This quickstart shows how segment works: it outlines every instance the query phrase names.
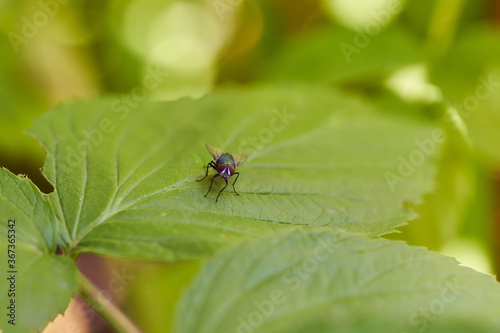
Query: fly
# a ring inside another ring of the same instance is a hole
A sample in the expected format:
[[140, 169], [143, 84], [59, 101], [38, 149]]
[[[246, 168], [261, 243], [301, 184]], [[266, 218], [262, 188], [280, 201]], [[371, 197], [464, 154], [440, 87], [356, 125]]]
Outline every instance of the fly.
[[217, 194], [216, 203], [218, 200], [218, 198], [223, 190], [228, 186], [228, 180], [232, 175], [237, 175], [235, 181], [232, 183], [235, 194], [239, 195], [236, 191], [234, 186], [239, 176], [239, 172], [235, 172], [236, 167], [237, 167], [247, 160], [248, 156], [243, 154], [229, 154], [216, 147], [206, 143], [205, 146], [214, 159], [207, 164], [206, 175], [202, 179], [196, 180], [199, 182], [203, 180], [207, 177], [209, 168], [210, 166], [218, 172], [212, 177], [209, 189], [205, 196], [206, 197], [210, 191], [212, 186], [213, 180], [217, 177], [222, 177], [225, 181], [226, 185], [220, 190], [218, 196]]

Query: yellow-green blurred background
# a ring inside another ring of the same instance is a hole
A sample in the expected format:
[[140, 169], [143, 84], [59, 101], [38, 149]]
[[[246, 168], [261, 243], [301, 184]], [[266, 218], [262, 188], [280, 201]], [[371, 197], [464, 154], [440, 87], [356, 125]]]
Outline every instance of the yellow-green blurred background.
[[[383, 110], [385, 105], [399, 105], [401, 112], [439, 124], [446, 109], [475, 90], [479, 78], [500, 74], [500, 2], [496, 0], [416, 0], [412, 1], [388, 0], [162, 0], [103, 1], [57, 0], [23, 1], [0, 0], [0, 164], [15, 173], [27, 174], [45, 193], [52, 190], [39, 171], [44, 162], [44, 152], [37, 142], [23, 134], [35, 117], [48, 108], [67, 101], [103, 94], [114, 94], [124, 98], [170, 100], [185, 97], [197, 98], [223, 86], [245, 86], [264, 81], [317, 81], [340, 88], [364, 99]], [[500, 125], [500, 102], [494, 96], [476, 109], [470, 119], [459, 119], [454, 126], [442, 121], [449, 134], [440, 161], [434, 192], [427, 195], [416, 209], [421, 217], [401, 229], [402, 234], [386, 236], [454, 256], [463, 263], [481, 271], [496, 274], [500, 267], [498, 251], [500, 242], [500, 142], [495, 131]], [[169, 331], [163, 325], [171, 320], [179, 294], [200, 266], [199, 261], [168, 264], [128, 262], [85, 256], [77, 260], [83, 271], [105, 290], [115, 274], [125, 269], [132, 278], [113, 296], [139, 326], [148, 331]], [[75, 301], [65, 317], [77, 318], [80, 326], [73, 332], [105, 332], [109, 329], [92, 315], [81, 301]], [[164, 73], [154, 89], [143, 89], [146, 77], [154, 73]], [[73, 331], [61, 322], [46, 331]], [[140, 91], [146, 91], [146, 95], [137, 97]]]

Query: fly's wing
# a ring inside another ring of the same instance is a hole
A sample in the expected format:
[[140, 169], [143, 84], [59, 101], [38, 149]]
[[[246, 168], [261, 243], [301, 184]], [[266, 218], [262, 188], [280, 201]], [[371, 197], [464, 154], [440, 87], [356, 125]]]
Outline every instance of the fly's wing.
[[248, 158], [248, 156], [244, 154], [236, 154], [232, 155], [235, 162], [235, 165], [236, 167], [240, 165], [245, 162]]
[[216, 161], [225, 153], [225, 152], [218, 148], [214, 146], [207, 143], [205, 143], [205, 146], [209, 152], [212, 156], [215, 162]]

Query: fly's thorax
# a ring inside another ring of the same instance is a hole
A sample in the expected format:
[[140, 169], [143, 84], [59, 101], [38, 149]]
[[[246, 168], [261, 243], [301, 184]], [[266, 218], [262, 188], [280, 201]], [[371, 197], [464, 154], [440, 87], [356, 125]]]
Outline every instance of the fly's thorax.
[[234, 169], [235, 165], [235, 162], [233, 158], [230, 154], [225, 153], [223, 154], [222, 154], [216, 162], [217, 163], [217, 167], [222, 164], [227, 164], [231, 165]]

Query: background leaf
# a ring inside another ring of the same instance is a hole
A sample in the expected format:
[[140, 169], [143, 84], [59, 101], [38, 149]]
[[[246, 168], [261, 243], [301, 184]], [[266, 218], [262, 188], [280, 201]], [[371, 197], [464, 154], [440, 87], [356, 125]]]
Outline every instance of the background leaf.
[[[443, 90], [446, 101], [456, 108], [459, 115], [467, 126], [467, 136], [471, 142], [473, 147], [490, 167], [497, 167], [500, 163], [500, 152], [494, 143], [500, 140], [498, 128], [500, 124], [500, 44], [500, 34], [489, 26], [483, 25], [466, 28], [458, 37], [455, 43], [441, 60], [433, 65], [431, 74], [434, 81]], [[470, 52], [476, 50], [483, 45], [488, 45], [488, 52]], [[458, 71], [461, 75], [455, 75]], [[463, 64], [468, 64], [465, 68]]]
[[456, 260], [416, 247], [410, 247], [400, 242], [377, 239], [371, 240], [350, 233], [334, 232], [319, 232], [309, 233], [294, 231], [252, 241], [242, 242], [218, 255], [208, 262], [191, 285], [178, 311], [179, 319], [177, 330], [184, 333], [205, 332], [346, 332], [475, 332], [498, 331], [500, 322], [494, 314], [498, 311], [500, 289], [493, 277], [459, 266]]
[[[314, 31], [310, 31], [290, 41], [282, 47], [269, 64], [265, 65], [264, 76], [268, 80], [278, 81], [293, 80], [336, 83], [350, 83], [355, 81], [357, 85], [364, 83], [377, 82], [399, 68], [413, 64], [419, 61], [417, 44], [413, 37], [403, 29], [391, 29], [375, 35], [367, 35], [364, 31], [358, 32], [332, 25], [320, 28]], [[393, 45], [399, 45], [395, 49]]]
[[[246, 91], [228, 90], [197, 100], [185, 99], [173, 102], [137, 104], [134, 111], [120, 100], [96, 100], [65, 105], [42, 116], [30, 130], [48, 151], [44, 172], [56, 190], [49, 197], [64, 231], [61, 242], [66, 251], [83, 252], [164, 260], [194, 257], [212, 252], [220, 246], [243, 236], [260, 235], [292, 225], [327, 226], [375, 234], [387, 233], [415, 216], [402, 206], [404, 200], [415, 201], [431, 186], [434, 167], [433, 159], [439, 148], [439, 143], [432, 143], [427, 154], [420, 152], [421, 158], [396, 184], [387, 183], [386, 172], [399, 173], [400, 164], [419, 148], [414, 140], [430, 140], [434, 128], [423, 123], [385, 116], [364, 104], [327, 88], [315, 86], [296, 87], [260, 87]], [[205, 174], [205, 164], [212, 159], [202, 144], [206, 141], [231, 153], [250, 154], [249, 160], [239, 169], [241, 176], [236, 186], [242, 196], [237, 196], [227, 190], [215, 204], [214, 199], [222, 182], [215, 181], [213, 191], [204, 199], [210, 180], [194, 182]]]
[[[55, 250], [54, 227], [53, 218], [47, 201], [44, 197], [28, 178], [17, 176], [0, 167], [0, 218], [2, 222], [0, 226], [0, 247], [5, 254], [0, 266], [5, 275], [4, 280], [14, 275], [14, 279], [0, 284], [0, 301], [4, 306], [4, 313], [10, 313], [5, 308], [14, 298], [16, 307], [15, 326], [8, 323], [9, 318], [4, 314], [0, 328], [7, 332], [26, 332], [39, 331], [59, 313], [63, 312], [72, 296], [77, 292], [76, 273], [76, 266], [69, 258], [52, 254]], [[8, 220], [15, 220], [15, 262], [14, 267], [8, 266], [7, 253], [9, 243], [7, 236], [14, 233], [9, 233]], [[16, 294], [10, 296], [11, 291]], [[15, 284], [13, 288], [11, 282]]]

